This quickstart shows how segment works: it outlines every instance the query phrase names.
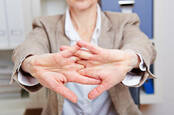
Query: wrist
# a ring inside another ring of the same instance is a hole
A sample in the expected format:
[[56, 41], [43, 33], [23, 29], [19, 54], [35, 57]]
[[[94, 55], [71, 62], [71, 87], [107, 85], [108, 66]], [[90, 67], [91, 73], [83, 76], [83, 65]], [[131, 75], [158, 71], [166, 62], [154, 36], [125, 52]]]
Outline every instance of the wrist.
[[135, 58], [136, 62], [134, 68], [139, 68], [140, 60], [139, 56], [135, 53]]
[[137, 55], [135, 51], [128, 49], [129, 50], [125, 50], [126, 54], [126, 56], [129, 58], [127, 58], [129, 61], [129, 65], [133, 68], [131, 69], [135, 68], [139, 68], [140, 60], [139, 56]]
[[31, 61], [31, 57], [32, 57], [34, 56], [30, 56], [26, 57], [26, 58], [22, 63], [21, 67], [24, 72], [30, 73]]

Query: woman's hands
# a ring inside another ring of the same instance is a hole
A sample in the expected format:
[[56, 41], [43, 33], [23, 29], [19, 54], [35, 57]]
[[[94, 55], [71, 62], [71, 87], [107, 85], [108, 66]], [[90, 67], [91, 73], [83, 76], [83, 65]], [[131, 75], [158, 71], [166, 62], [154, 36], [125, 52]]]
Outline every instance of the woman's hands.
[[77, 57], [71, 56], [80, 49], [78, 48], [80, 47], [72, 47], [71, 49], [64, 51], [63, 51], [59, 53], [47, 54], [31, 56], [25, 59], [23, 63], [22, 64], [22, 68], [24, 71], [29, 73], [34, 77], [44, 86], [58, 93], [59, 93], [73, 102], [77, 102], [77, 96], [70, 90], [64, 86], [64, 83], [71, 82], [75, 82], [77, 83], [95, 85], [100, 83], [100, 80], [95, 80], [97, 79], [90, 78], [80, 75], [77, 71], [85, 67], [84, 66], [76, 63], [75, 63], [78, 59]]
[[[77, 43], [78, 46], [82, 48], [84, 48], [87, 50], [82, 49], [78, 50], [75, 54], [76, 58], [77, 57], [81, 59], [77, 61], [77, 63], [85, 66], [86, 67], [78, 72], [81, 74], [81, 75], [96, 79], [100, 80], [103, 82], [101, 84], [91, 91], [88, 95], [89, 99], [94, 99], [105, 91], [109, 89], [122, 81], [123, 81], [127, 73], [128, 72], [132, 70], [133, 68], [137, 68], [140, 62], [140, 60], [139, 58], [134, 51], [130, 50], [123, 50], [125, 51], [114, 49], [105, 49], [92, 45], [91, 44], [86, 42], [81, 41]], [[62, 46], [60, 50], [64, 51], [71, 48], [67, 46]]]
[[[81, 64], [87, 67], [99, 65], [104, 64], [115, 62], [123, 62], [127, 63], [130, 67], [134, 68], [138, 68], [138, 67], [140, 60], [139, 58], [134, 51], [130, 50], [125, 50], [111, 49], [106, 49], [98, 47], [89, 43], [83, 41], [79, 41], [77, 44], [81, 49], [77, 51], [74, 55], [79, 58], [81, 59], [76, 62], [80, 64]], [[59, 49], [62, 51], [73, 48], [69, 46], [63, 46]]]
[[83, 41], [79, 41], [76, 46], [72, 47], [67, 46], [63, 46], [60, 48], [61, 52], [59, 53], [47, 54], [31, 56], [25, 59], [22, 65], [22, 69], [26, 72], [30, 73], [34, 77], [44, 86], [58, 93], [67, 98], [73, 102], [77, 102], [77, 96], [69, 89], [64, 86], [65, 83], [70, 82], [74, 82], [84, 84], [99, 85], [91, 91], [88, 95], [89, 99], [93, 99], [120, 82], [125, 78], [126, 74], [134, 68], [138, 67], [139, 63], [139, 59], [137, 55], [131, 50], [125, 50], [125, 51], [114, 49], [105, 49], [95, 46]]

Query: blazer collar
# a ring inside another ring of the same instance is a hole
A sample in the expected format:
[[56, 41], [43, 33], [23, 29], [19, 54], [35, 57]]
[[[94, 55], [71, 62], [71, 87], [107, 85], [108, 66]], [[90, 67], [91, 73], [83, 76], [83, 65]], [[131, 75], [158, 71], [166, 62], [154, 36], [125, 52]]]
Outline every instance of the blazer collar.
[[108, 16], [107, 17], [107, 13], [102, 12], [101, 15], [101, 22], [102, 24], [101, 29], [101, 33], [99, 38], [98, 39], [98, 46], [108, 49], [110, 49], [114, 48], [114, 40], [115, 32], [113, 28], [112, 23]]
[[102, 28], [104, 31], [109, 31], [112, 27], [112, 23], [109, 18], [105, 12], [101, 12], [101, 16]]
[[[109, 18], [108, 16], [107, 18], [107, 14], [103, 12], [101, 12], [101, 33], [98, 39], [98, 46], [109, 49], [113, 48], [114, 38], [114, 33], [115, 33], [112, 27], [112, 23]], [[63, 15], [61, 15], [57, 23], [57, 29], [56, 34], [58, 46], [65, 45], [70, 45], [70, 41], [66, 35], [65, 34], [65, 14]]]

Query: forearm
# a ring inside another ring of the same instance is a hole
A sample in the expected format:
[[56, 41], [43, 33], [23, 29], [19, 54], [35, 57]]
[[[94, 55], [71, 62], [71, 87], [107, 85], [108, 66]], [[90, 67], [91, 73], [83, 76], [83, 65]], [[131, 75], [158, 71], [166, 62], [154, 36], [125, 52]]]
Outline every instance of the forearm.
[[142, 56], [144, 63], [144, 64], [146, 67], [146, 71], [144, 73], [141, 84], [139, 85], [142, 85], [148, 77], [149, 78], [155, 78], [155, 77], [150, 71], [150, 66], [154, 61], [156, 57], [156, 50], [154, 45], [152, 41], [140, 30], [139, 26], [140, 22], [138, 16], [136, 15], [132, 15], [132, 16], [127, 24], [124, 28], [123, 37], [122, 43], [120, 47], [121, 50], [131, 49], [132, 50], [138, 54], [140, 54]]
[[125, 51], [124, 49], [126, 59], [129, 61], [129, 65], [133, 68], [131, 69], [135, 68], [139, 68], [140, 62], [141, 62], [140, 57], [137, 53], [130, 49], [126, 49]]
[[[22, 64], [25, 59], [32, 54], [35, 55], [43, 54], [45, 53], [49, 53], [50, 49], [49, 48], [48, 39], [45, 32], [44, 28], [43, 28], [41, 23], [40, 23], [39, 19], [33, 22], [33, 29], [28, 35], [24, 42], [21, 44], [16, 48], [15, 49], [13, 53], [12, 59], [14, 64], [14, 67], [11, 79], [11, 83], [15, 80], [21, 87], [28, 91], [32, 91], [31, 92], [39, 90], [41, 87], [41, 85], [39, 84], [35, 87], [27, 87], [21, 84], [18, 80], [18, 74], [21, 68], [22, 65], [23, 67], [23, 64]], [[28, 72], [26, 67], [25, 65], [22, 69], [27, 72]]]

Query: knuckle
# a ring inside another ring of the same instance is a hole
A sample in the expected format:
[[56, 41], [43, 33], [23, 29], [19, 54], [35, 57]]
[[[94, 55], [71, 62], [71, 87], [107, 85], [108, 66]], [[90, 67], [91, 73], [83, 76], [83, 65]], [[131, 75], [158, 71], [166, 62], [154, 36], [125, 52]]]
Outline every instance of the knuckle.
[[80, 51], [78, 51], [74, 54], [79, 57], [80, 57]]
[[65, 49], [65, 46], [61, 46], [60, 49], [63, 49], [61, 50]]
[[74, 57], [72, 57], [68, 60], [69, 62], [70, 63], [78, 61], [77, 60], [77, 58], [73, 56]]
[[57, 90], [58, 92], [57, 87], [55, 87], [51, 85], [50, 84], [50, 88], [55, 91], [57, 92]]
[[79, 68], [77, 69], [83, 69], [87, 66], [85, 65], [79, 65]]
[[56, 53], [52, 55], [52, 57], [56, 64], [59, 64], [60, 62], [61, 59], [62, 61], [62, 58], [60, 54], [58, 53]]
[[51, 88], [49, 89], [55, 90], [53, 91], [57, 91], [57, 86], [54, 85], [56, 84], [48, 81], [45, 82], [47, 82], [47, 86]]
[[57, 58], [58, 54], [56, 53], [52, 55], [52, 57], [57, 63]]
[[90, 58], [90, 60], [95, 61], [99, 61], [100, 60], [104, 61], [103, 58], [103, 56], [97, 55], [92, 55]]

